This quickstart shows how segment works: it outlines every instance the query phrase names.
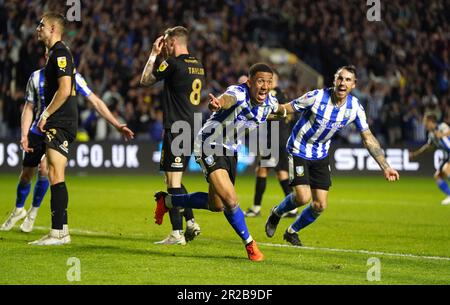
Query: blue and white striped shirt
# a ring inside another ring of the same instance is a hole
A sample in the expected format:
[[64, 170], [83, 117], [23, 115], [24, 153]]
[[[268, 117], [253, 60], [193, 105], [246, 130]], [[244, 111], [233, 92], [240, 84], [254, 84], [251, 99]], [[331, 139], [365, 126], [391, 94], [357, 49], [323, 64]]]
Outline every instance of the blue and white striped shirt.
[[[435, 135], [435, 131], [433, 131], [428, 133], [428, 144], [433, 145], [437, 148], [440, 149], [444, 150], [445, 152], [450, 153], [450, 136], [445, 137], [438, 139]], [[450, 128], [446, 123], [441, 123], [437, 126], [436, 131], [438, 131], [444, 133], [446, 133]]]
[[[40, 69], [33, 72], [29, 78], [26, 89], [25, 101], [34, 105], [33, 111], [33, 115], [34, 119], [31, 126], [30, 131], [34, 133], [39, 135], [43, 135], [39, 130], [37, 125], [39, 121], [41, 115], [45, 109], [44, 92], [44, 85], [45, 81], [44, 74], [44, 69]], [[76, 92], [81, 94], [84, 97], [88, 97], [92, 92], [88, 86], [85, 80], [81, 74], [77, 72], [75, 76]]]
[[367, 122], [365, 113], [357, 98], [349, 94], [345, 103], [338, 107], [333, 104], [332, 100], [333, 88], [329, 88], [312, 91], [307, 93], [301, 97], [292, 101], [291, 104], [296, 111], [303, 112], [301, 117], [294, 126], [287, 144], [287, 149], [290, 154], [309, 160], [319, 160], [324, 158], [328, 155], [331, 139], [336, 133], [351, 123], [354, 122], [358, 130], [361, 132], [369, 129]]
[[[222, 146], [229, 150], [236, 152], [245, 135], [246, 131], [250, 131], [258, 127], [261, 123], [265, 122], [270, 114], [276, 112], [278, 108], [278, 103], [277, 98], [268, 93], [266, 100], [260, 105], [252, 103], [248, 86], [245, 84], [236, 85], [228, 87], [224, 94], [236, 97], [236, 103], [228, 109], [224, 109], [213, 113], [201, 129], [198, 135], [202, 143], [206, 141], [209, 144]], [[199, 141], [196, 141], [196, 152], [198, 148]]]

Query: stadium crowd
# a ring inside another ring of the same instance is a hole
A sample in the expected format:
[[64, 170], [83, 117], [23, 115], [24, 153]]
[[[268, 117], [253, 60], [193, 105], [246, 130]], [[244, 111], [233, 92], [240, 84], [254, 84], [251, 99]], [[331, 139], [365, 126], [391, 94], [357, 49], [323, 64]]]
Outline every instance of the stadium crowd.
[[[323, 75], [327, 86], [331, 85], [334, 71], [341, 65], [354, 64], [358, 69], [358, 88], [353, 91], [365, 107], [369, 122], [377, 138], [385, 145], [418, 144], [426, 140], [426, 133], [422, 123], [423, 113], [434, 112], [440, 121], [450, 123], [449, 80], [450, 65], [449, 58], [450, 47], [449, 4], [445, 0], [419, 1], [394, 0], [382, 4], [381, 21], [368, 22], [366, 1], [305, 0], [299, 1], [275, 0], [207, 0], [186, 1], [164, 0], [101, 0], [97, 1], [82, 1], [80, 22], [68, 22], [66, 40], [71, 48], [78, 70], [86, 79], [91, 89], [106, 102], [115, 116], [136, 132], [138, 139], [160, 141], [162, 136], [161, 85], [149, 88], [139, 87], [140, 76], [154, 41], [168, 26], [184, 25], [190, 29], [190, 52], [202, 60], [206, 70], [207, 86], [203, 93], [203, 110], [207, 112], [206, 101], [208, 92], [219, 93], [227, 86], [237, 82], [238, 77], [246, 72], [250, 65], [260, 60], [258, 49], [262, 46], [287, 49]], [[39, 1], [0, 1], [0, 138], [20, 139], [20, 116], [24, 101], [24, 93], [29, 74], [45, 65], [44, 48], [36, 41], [35, 32], [39, 17], [45, 10], [55, 9], [50, 2], [45, 5]], [[121, 135], [110, 128], [80, 96], [80, 126], [91, 140], [117, 139]], [[300, 96], [309, 89], [298, 82], [296, 74], [282, 76], [281, 86], [290, 99]], [[348, 128], [340, 140], [347, 143], [361, 143], [359, 132]], [[67, 7], [57, 8], [64, 13]]]

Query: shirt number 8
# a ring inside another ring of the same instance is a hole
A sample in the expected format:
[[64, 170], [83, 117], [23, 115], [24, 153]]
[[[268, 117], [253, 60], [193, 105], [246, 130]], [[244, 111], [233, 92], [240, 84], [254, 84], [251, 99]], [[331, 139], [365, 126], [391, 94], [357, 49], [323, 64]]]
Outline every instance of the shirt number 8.
[[190, 95], [190, 101], [193, 105], [197, 105], [200, 103], [201, 91], [202, 83], [200, 79], [195, 79], [192, 83], [192, 91]]

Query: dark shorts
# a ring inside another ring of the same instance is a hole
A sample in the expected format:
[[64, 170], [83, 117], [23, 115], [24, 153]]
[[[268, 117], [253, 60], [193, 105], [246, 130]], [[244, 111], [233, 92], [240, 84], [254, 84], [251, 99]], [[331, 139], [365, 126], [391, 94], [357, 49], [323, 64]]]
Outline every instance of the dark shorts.
[[331, 177], [329, 161], [329, 156], [323, 159], [319, 160], [307, 160], [297, 156], [289, 155], [289, 177], [291, 186], [304, 185], [309, 185], [313, 189], [319, 189], [328, 190], [331, 185]]
[[26, 152], [24, 153], [22, 165], [25, 167], [37, 167], [40, 163], [46, 151], [46, 148], [45, 139], [43, 135], [39, 135], [34, 133], [30, 131], [28, 135], [28, 146], [34, 150], [31, 152]]
[[71, 133], [66, 130], [61, 128], [54, 127], [46, 129], [46, 134], [44, 140], [47, 147], [55, 150], [59, 152], [67, 158], [68, 158], [69, 154], [69, 144], [73, 142], [76, 137]]
[[[262, 156], [261, 149], [260, 147], [260, 156], [258, 156], [258, 161], [257, 163], [259, 167], [270, 168], [274, 168], [276, 172], [281, 170], [288, 171], [289, 169], [288, 158], [288, 154], [286, 150], [286, 144], [288, 140], [289, 136], [289, 130], [284, 124], [280, 124], [280, 128], [276, 136], [278, 141], [273, 145], [277, 145], [278, 151], [278, 159], [271, 155], [270, 151], [272, 147], [272, 129], [270, 123], [267, 129], [267, 147], [271, 147], [263, 154], [267, 156]], [[258, 132], [262, 132], [262, 130], [258, 130]], [[266, 161], [263, 165], [262, 161]]]
[[[177, 153], [174, 153], [171, 148], [172, 143], [174, 139], [179, 135], [172, 133], [167, 128], [164, 132], [164, 135], [162, 147], [160, 163], [160, 171], [167, 172], [184, 172], [189, 162], [192, 151], [193, 139], [191, 139], [191, 146], [187, 150], [188, 154], [185, 154], [181, 151]], [[181, 147], [180, 150], [181, 150], [185, 147]]]
[[211, 155], [207, 156], [203, 154], [202, 157], [196, 157], [196, 161], [201, 167], [207, 181], [209, 184], [209, 175], [216, 170], [223, 169], [227, 171], [230, 179], [234, 186], [236, 177], [237, 165], [237, 155], [229, 156], [226, 155], [222, 156]]

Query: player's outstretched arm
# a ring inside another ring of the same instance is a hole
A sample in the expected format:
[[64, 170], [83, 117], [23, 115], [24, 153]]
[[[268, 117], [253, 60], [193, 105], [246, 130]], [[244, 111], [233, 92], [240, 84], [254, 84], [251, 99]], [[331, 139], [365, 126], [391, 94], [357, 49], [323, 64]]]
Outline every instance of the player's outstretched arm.
[[228, 94], [223, 94], [217, 98], [212, 94], [209, 94], [210, 100], [208, 107], [211, 111], [215, 112], [220, 110], [223, 109], [228, 109], [234, 105], [237, 101], [236, 97], [233, 96]]
[[409, 153], [409, 157], [410, 159], [414, 159], [423, 153], [428, 151], [432, 149], [433, 147], [434, 146], [428, 143], [427, 143], [415, 151], [410, 151]]
[[292, 103], [289, 103], [285, 104], [279, 104], [276, 112], [268, 116], [269, 121], [271, 119], [285, 118], [290, 114], [291, 114], [295, 112], [295, 110], [291, 104]]
[[373, 135], [369, 129], [361, 132], [362, 139], [365, 146], [368, 150], [370, 154], [375, 160], [383, 171], [385, 176], [386, 180], [390, 181], [394, 181], [399, 180], [399, 173], [394, 169], [390, 167], [384, 156], [384, 153], [377, 139]]
[[130, 140], [134, 138], [134, 132], [129, 129], [126, 124], [120, 124], [114, 116], [110, 111], [104, 102], [104, 101], [99, 98], [96, 94], [92, 93], [87, 97], [88, 100], [99, 114], [105, 119], [121, 133], [126, 141]]
[[148, 86], [152, 85], [156, 82], [156, 78], [153, 74], [153, 70], [156, 59], [156, 57], [160, 54], [163, 49], [164, 45], [164, 36], [159, 36], [156, 40], [153, 45], [151, 53], [145, 66], [141, 76], [140, 84], [144, 86]]
[[32, 152], [33, 150], [34, 149], [28, 147], [28, 135], [29, 131], [33, 118], [33, 112], [34, 104], [30, 103], [31, 102], [26, 102], [22, 112], [21, 119], [21, 139], [20, 144], [24, 152]]

